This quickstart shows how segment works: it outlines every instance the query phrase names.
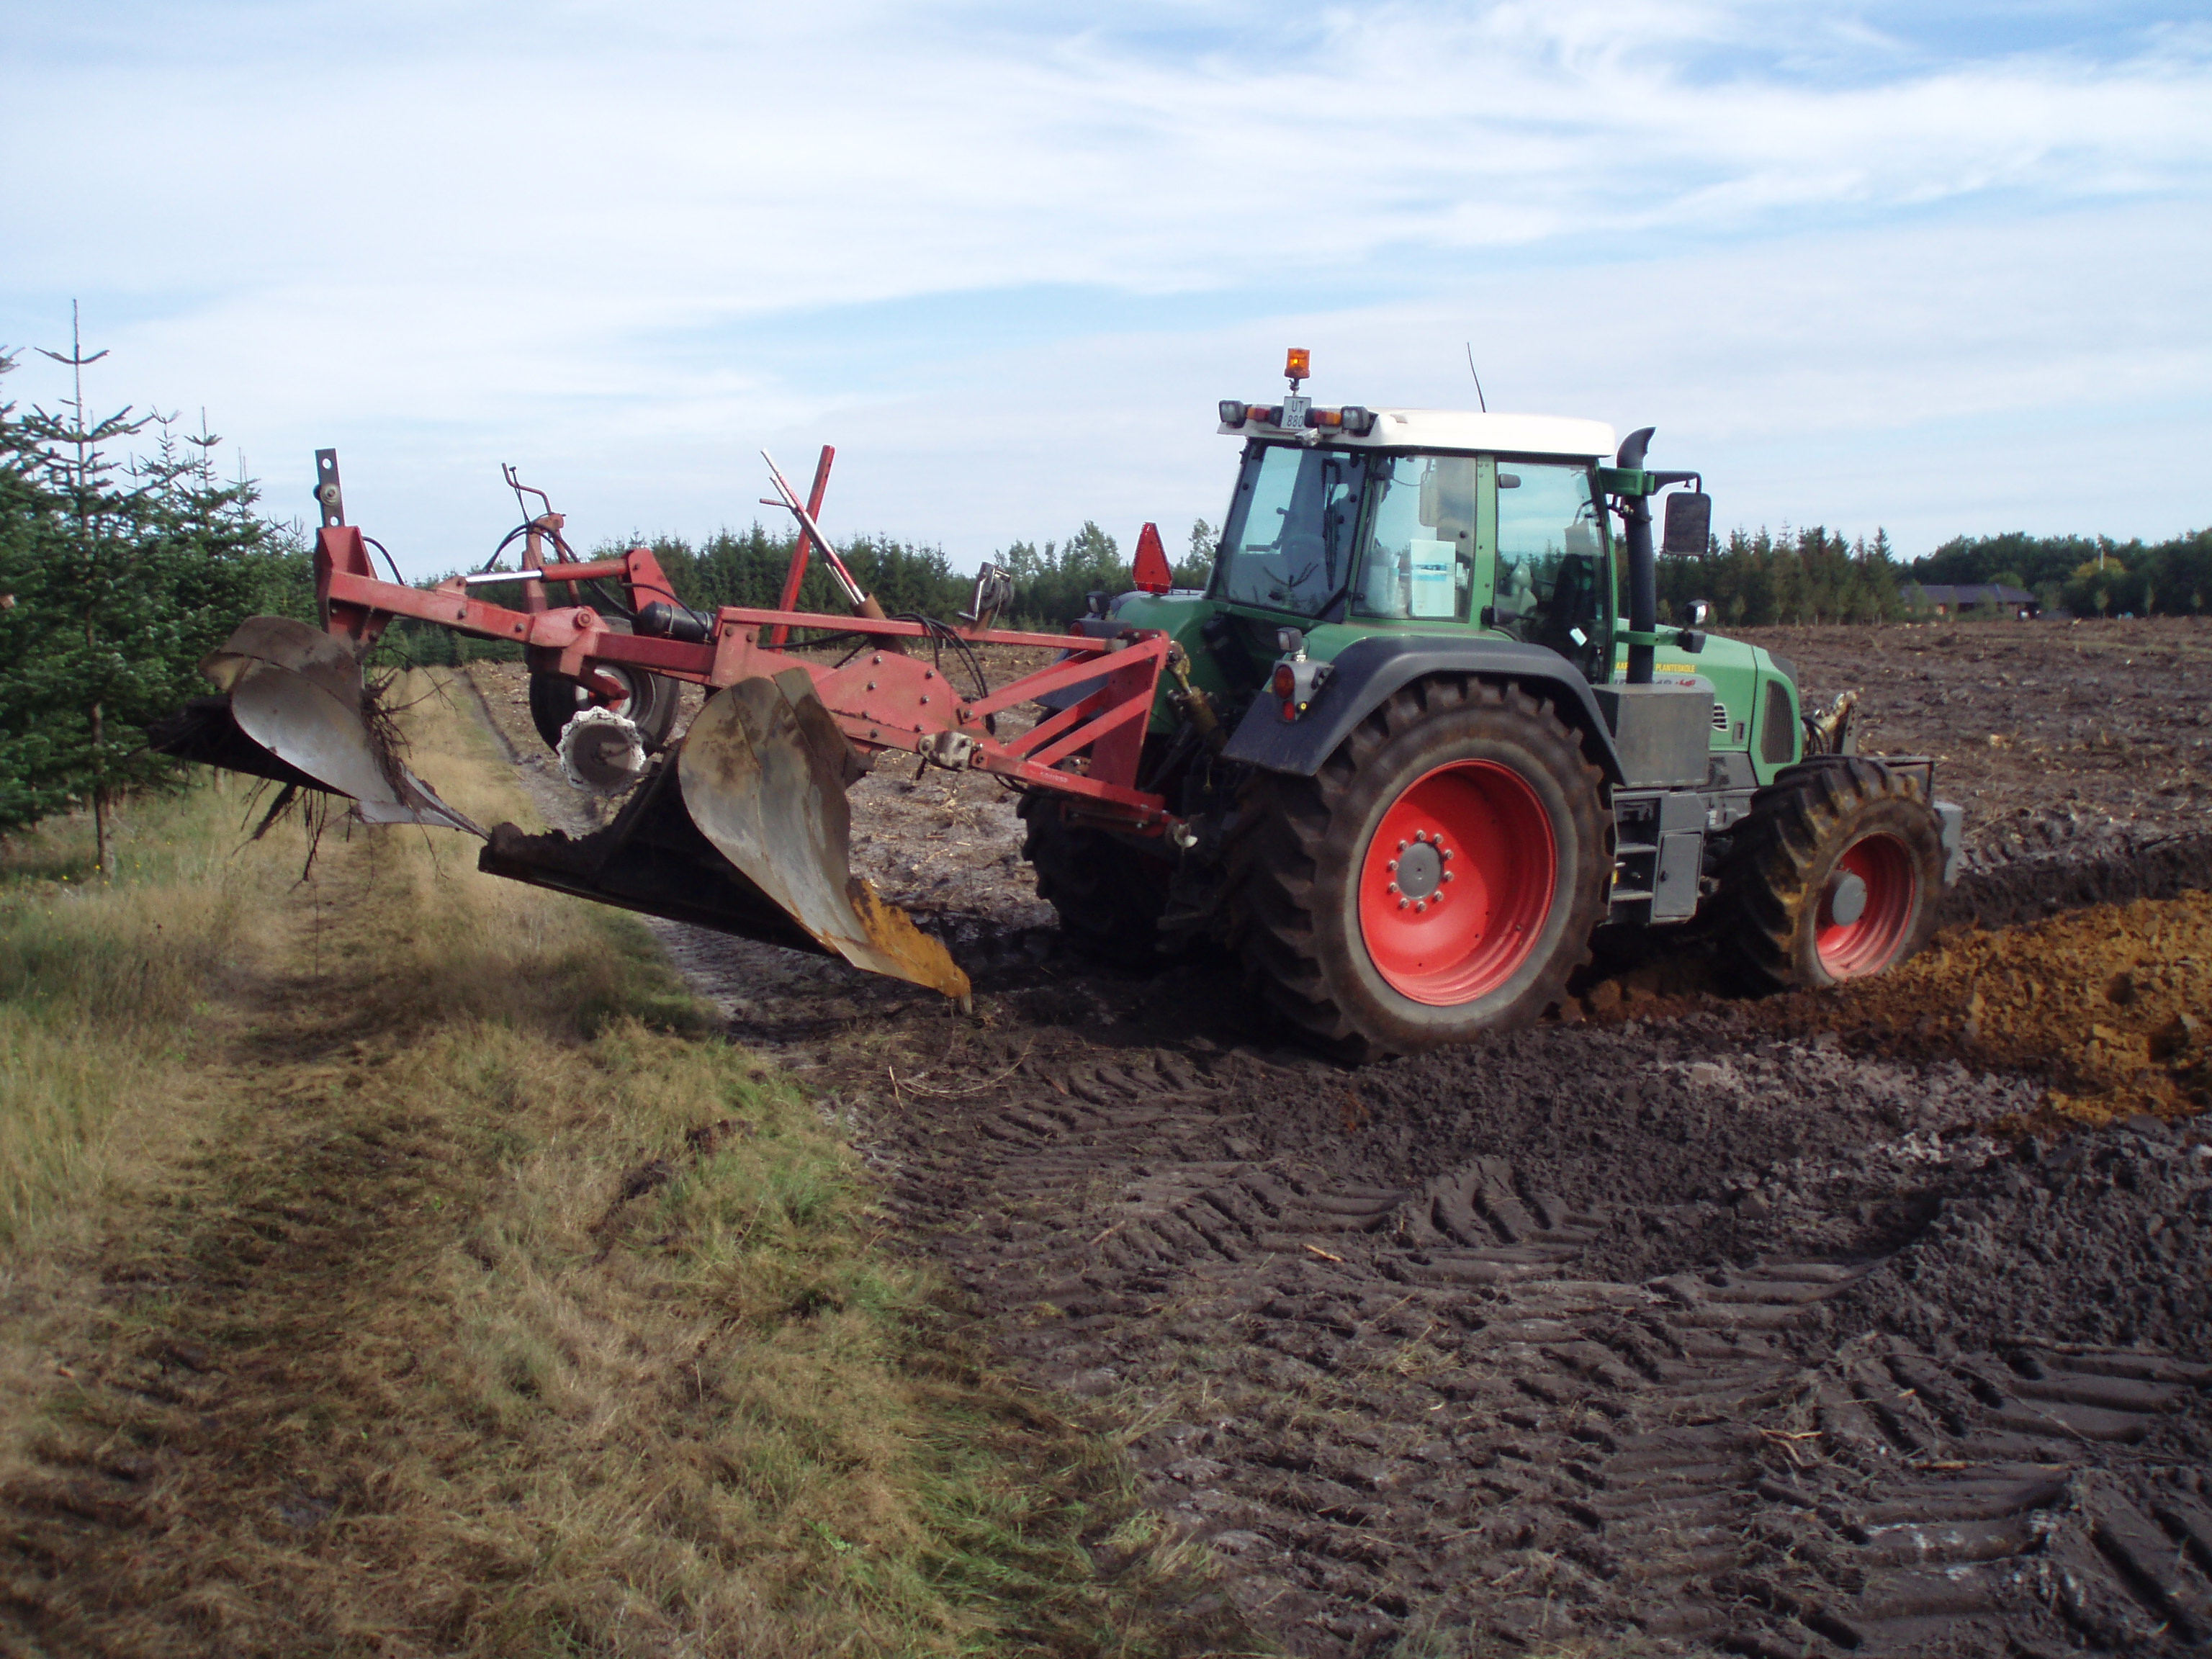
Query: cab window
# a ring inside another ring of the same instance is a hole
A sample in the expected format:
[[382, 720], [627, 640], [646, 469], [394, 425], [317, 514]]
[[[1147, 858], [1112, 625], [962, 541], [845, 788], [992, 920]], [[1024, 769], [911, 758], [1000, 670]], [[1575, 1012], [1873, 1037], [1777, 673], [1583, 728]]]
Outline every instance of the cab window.
[[1402, 619], [1454, 619], [1465, 617], [1474, 569], [1476, 467], [1473, 457], [1404, 455], [1378, 458], [1370, 487], [1373, 500], [1354, 597], [1354, 614], [1369, 617]]
[[1603, 558], [1597, 509], [1589, 466], [1501, 459], [1497, 464], [1497, 569], [1492, 619], [1495, 625], [1521, 638], [1577, 659], [1594, 645], [1602, 602]]
[[1221, 568], [1212, 592], [1218, 599], [1310, 617], [1317, 615], [1343, 591], [1350, 572], [1354, 528], [1358, 520], [1365, 458], [1340, 451], [1281, 445], [1261, 445], [1248, 449], [1223, 533]]

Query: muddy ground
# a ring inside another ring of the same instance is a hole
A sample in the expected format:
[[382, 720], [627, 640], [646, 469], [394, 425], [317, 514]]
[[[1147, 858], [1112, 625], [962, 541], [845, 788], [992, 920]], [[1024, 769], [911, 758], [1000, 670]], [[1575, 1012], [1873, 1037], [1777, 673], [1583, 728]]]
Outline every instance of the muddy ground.
[[1783, 628], [1748, 630], [1743, 635], [1794, 664], [1809, 707], [1851, 688], [1862, 690], [1862, 745], [1871, 751], [1934, 755], [1941, 793], [1966, 807], [1970, 868], [1978, 876], [1953, 903], [1953, 916], [1991, 923], [2024, 919], [2035, 908], [2175, 890], [2175, 876], [2212, 856], [2206, 809], [2212, 805], [2212, 627], [2182, 617], [2114, 621], [1904, 624], [1875, 628]]
[[1935, 754], [1948, 792], [1968, 804], [1984, 839], [2002, 836], [2008, 822], [2047, 812], [2096, 814], [2148, 828], [2197, 829], [2212, 794], [2212, 629], [2188, 618], [1893, 625], [1873, 629], [1782, 628], [1747, 630], [1743, 635], [1794, 664], [1808, 702], [1824, 702], [1849, 687], [1864, 692], [1863, 735], [1869, 750]]
[[[1458, 1050], [1346, 1072], [1289, 1045], [1219, 962], [1117, 975], [1068, 953], [1030, 890], [1009, 798], [982, 777], [884, 769], [855, 788], [856, 863], [951, 944], [975, 980], [975, 1013], [795, 954], [665, 926], [671, 951], [730, 1017], [732, 1036], [797, 1069], [879, 1169], [903, 1247], [936, 1256], [969, 1291], [976, 1325], [1017, 1368], [1126, 1437], [1164, 1514], [1211, 1547], [1254, 1638], [1298, 1655], [1658, 1652], [1772, 1654], [2186, 1652], [2212, 1638], [2212, 1139], [2188, 1114], [2205, 1098], [2200, 1034], [2212, 917], [2201, 787], [2212, 629], [2154, 623], [1761, 635], [1819, 691], [1867, 684], [1869, 747], [1936, 751], [1944, 792], [1968, 806], [1971, 857], [1947, 936], [1909, 981], [1857, 995], [1736, 1004], [1648, 959], [1590, 980], [1559, 1023]], [[522, 723], [514, 678], [478, 669], [484, 704], [556, 821], [582, 822]]]

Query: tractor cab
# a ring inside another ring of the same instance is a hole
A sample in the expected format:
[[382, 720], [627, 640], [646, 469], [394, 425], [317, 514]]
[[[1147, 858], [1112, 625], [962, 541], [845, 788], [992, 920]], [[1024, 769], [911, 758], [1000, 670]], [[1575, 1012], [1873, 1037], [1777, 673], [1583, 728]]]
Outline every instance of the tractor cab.
[[[1597, 479], [1599, 456], [1532, 453], [1531, 445], [1559, 439], [1558, 427], [1587, 428], [1570, 437], [1609, 445], [1612, 433], [1601, 424], [1410, 410], [1366, 411], [1365, 434], [1310, 447], [1248, 429], [1273, 410], [1244, 414], [1248, 439], [1219, 550], [1213, 599], [1253, 611], [1365, 629], [1476, 630], [1546, 647], [1576, 662], [1593, 681], [1607, 678], [1603, 647], [1612, 618], [1614, 581]], [[1480, 449], [1438, 447], [1441, 441], [1483, 446]]]
[[[1640, 434], [1622, 447], [1607, 422], [1547, 416], [1316, 404], [1299, 392], [1309, 363], [1293, 353], [1288, 394], [1275, 403], [1221, 402], [1218, 431], [1244, 442], [1209, 585], [1204, 594], [1128, 595], [1115, 606], [1115, 624], [1167, 630], [1188, 653], [1194, 682], [1237, 708], [1288, 657], [1298, 685], [1317, 690], [1342, 652], [1363, 642], [1420, 640], [1536, 649], [1589, 688], [1654, 685], [1709, 696], [1703, 729], [1717, 776], [1740, 790], [1764, 784], [1802, 754], [1798, 700], [1790, 669], [1758, 648], [1693, 628], [1631, 627], [1631, 526], [1640, 531], [1650, 581], [1650, 496], [1665, 491], [1665, 551], [1702, 555], [1709, 532], [1710, 504], [1695, 474], [1644, 471]], [[1152, 729], [1164, 733], [1181, 719], [1170, 696], [1163, 695]], [[1603, 693], [1607, 729], [1619, 735], [1620, 697]], [[1682, 710], [1652, 708], [1674, 725]]]

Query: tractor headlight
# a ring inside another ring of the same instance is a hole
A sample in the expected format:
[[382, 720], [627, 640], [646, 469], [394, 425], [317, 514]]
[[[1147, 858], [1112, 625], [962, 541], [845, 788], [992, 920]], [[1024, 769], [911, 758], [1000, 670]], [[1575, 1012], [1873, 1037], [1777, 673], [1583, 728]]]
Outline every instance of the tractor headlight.
[[1241, 427], [1245, 423], [1248, 405], [1239, 401], [1232, 400], [1221, 400], [1218, 406], [1221, 423], [1232, 428]]

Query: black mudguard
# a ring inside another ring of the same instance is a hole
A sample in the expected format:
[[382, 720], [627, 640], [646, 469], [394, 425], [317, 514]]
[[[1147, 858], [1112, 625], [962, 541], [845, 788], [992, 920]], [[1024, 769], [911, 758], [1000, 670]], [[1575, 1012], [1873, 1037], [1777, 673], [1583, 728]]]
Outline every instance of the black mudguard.
[[1541, 646], [1494, 639], [1378, 633], [1354, 641], [1334, 659], [1332, 672], [1303, 714], [1293, 722], [1282, 720], [1280, 702], [1262, 691], [1231, 737], [1224, 757], [1270, 771], [1310, 777], [1366, 716], [1393, 694], [1417, 679], [1433, 674], [1469, 675], [1540, 686], [1553, 695], [1561, 716], [1583, 731], [1587, 748], [1613, 783], [1624, 776], [1609, 729], [1589, 685], [1566, 659]]

